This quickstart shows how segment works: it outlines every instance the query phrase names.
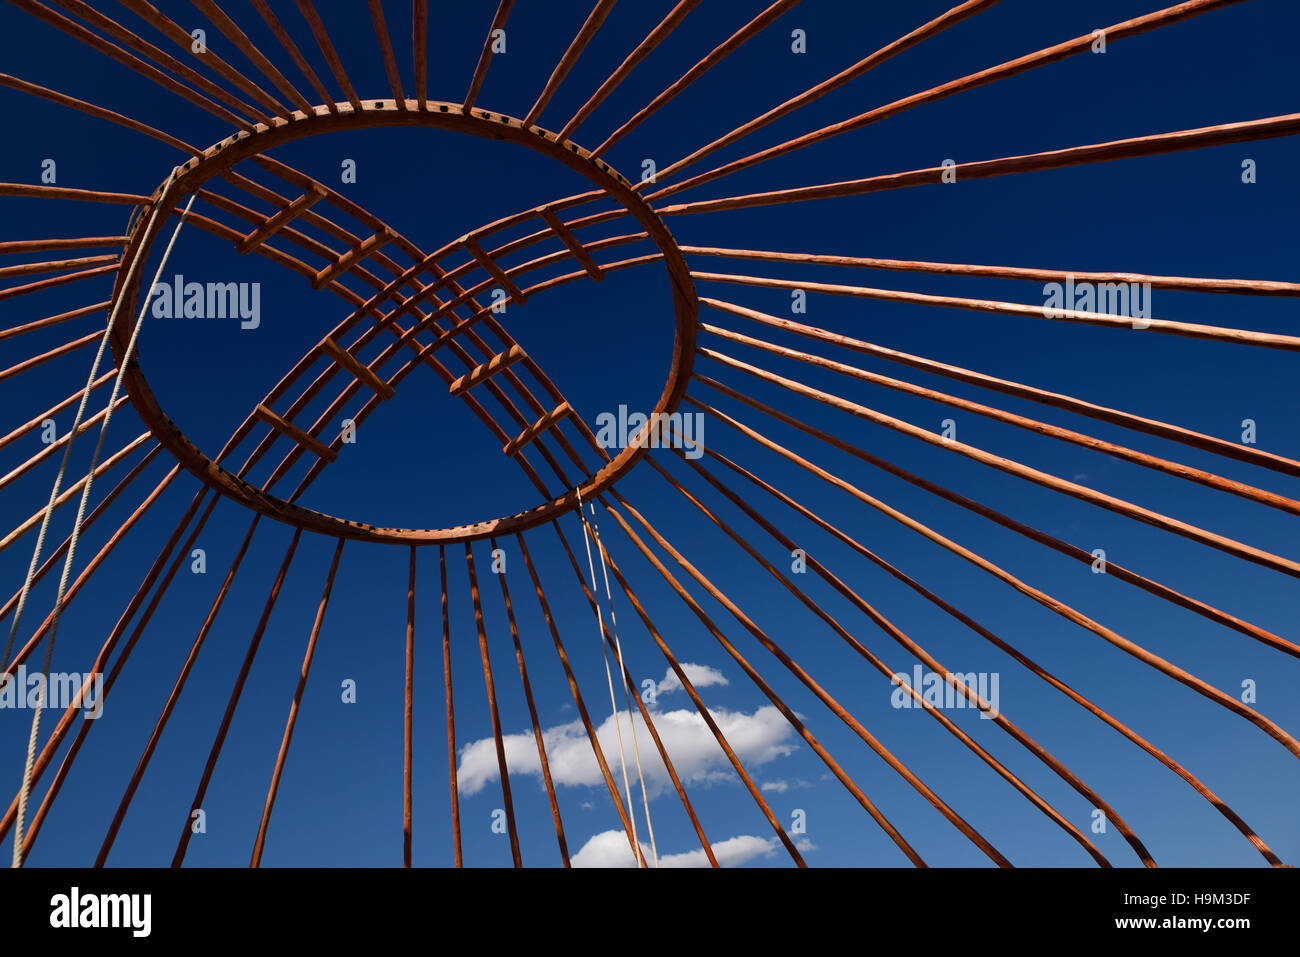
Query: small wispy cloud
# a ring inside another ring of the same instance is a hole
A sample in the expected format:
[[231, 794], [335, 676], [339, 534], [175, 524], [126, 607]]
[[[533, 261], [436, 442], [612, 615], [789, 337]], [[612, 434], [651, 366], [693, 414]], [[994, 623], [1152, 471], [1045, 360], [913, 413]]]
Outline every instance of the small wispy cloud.
[[[719, 671], [709, 666], [695, 663], [683, 662], [681, 666], [691, 684], [696, 688], [712, 686], [725, 686], [729, 684], [728, 679]], [[675, 671], [670, 668], [666, 673], [664, 678], [658, 683], [656, 689], [658, 694], [665, 695], [681, 690], [683, 686]]]

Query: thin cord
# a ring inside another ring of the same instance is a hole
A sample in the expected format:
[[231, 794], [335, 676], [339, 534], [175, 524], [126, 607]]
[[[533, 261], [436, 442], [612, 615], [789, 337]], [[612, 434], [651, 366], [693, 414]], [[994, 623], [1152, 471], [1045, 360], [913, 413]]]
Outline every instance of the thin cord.
[[[54, 647], [66, 589], [93, 481], [94, 472], [101, 454], [114, 407], [147, 310], [149, 297], [145, 296], [121, 362], [85, 481], [58, 588], [42, 672], [46, 680], [38, 686], [15, 825], [12, 867], [19, 868], [23, 863], [22, 851], [26, 809], [32, 783], [35, 754]], [[197, 194], [192, 194], [180, 217], [161, 259], [150, 290], [156, 285], [169, 258], [181, 228]], [[72, 446], [71, 437], [55, 485], [55, 497]], [[111, 317], [96, 360], [97, 365], [114, 323]], [[133, 272], [146, 246], [142, 244], [132, 265]], [[31, 586], [31, 571], [24, 587], [24, 595]], [[19, 622], [16, 615], [10, 641]], [[120, 298], [114, 309], [114, 318], [121, 302]], [[50, 518], [48, 510], [42, 534]], [[91, 382], [96, 373], [92, 369]], [[83, 406], [88, 394], [83, 397]]]
[[[606, 597], [610, 607], [611, 625], [621, 674], [627, 675], [617, 626], [613, 598], [610, 587], [604, 547], [599, 534], [594, 503], [588, 505], [591, 514], [592, 530], [601, 560]], [[660, 867], [659, 862], [648, 801], [648, 796], [639, 754], [639, 748], [629, 691], [624, 681], [624, 690], [632, 732], [635, 760], [642, 793], [648, 832], [656, 868]]]
[[[121, 305], [120, 298], [114, 305], [92, 366], [68, 439], [38, 534], [32, 558], [11, 626], [2, 660], [6, 667], [10, 661], [15, 639], [39, 562], [55, 502], [59, 494], [75, 440], [88, 403], [89, 397]], [[132, 260], [128, 270], [125, 289], [132, 282], [141, 258], [138, 254]], [[0, 687], [13, 677], [5, 673], [0, 676]], [[155, 207], [153, 215], [156, 222], [158, 207]], [[153, 230], [155, 223], [151, 221], [149, 229]]]
[[590, 537], [585, 517], [582, 512], [583, 506], [580, 487], [578, 491], [579, 517], [582, 524], [591, 580], [592, 593], [598, 620], [598, 639], [602, 650], [611, 700], [616, 731], [619, 755], [629, 817], [631, 824], [633, 841], [636, 847], [636, 856], [641, 867], [645, 866], [644, 856], [641, 852], [636, 830], [636, 820], [627, 771], [621, 729], [606, 645], [604, 639], [604, 625], [591, 551]]

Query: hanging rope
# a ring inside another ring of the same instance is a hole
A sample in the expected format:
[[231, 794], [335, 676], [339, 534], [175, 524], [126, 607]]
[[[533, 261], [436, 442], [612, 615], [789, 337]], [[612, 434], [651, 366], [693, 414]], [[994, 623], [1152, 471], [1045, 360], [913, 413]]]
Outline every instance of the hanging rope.
[[[120, 305], [120, 301], [114, 305], [94, 360], [71, 428], [51, 494], [43, 515], [32, 558], [19, 599], [6, 644], [3, 659], [6, 667], [10, 661], [16, 634], [43, 549], [43, 545], [56, 500], [59, 494], [70, 457], [98, 372]], [[127, 285], [133, 280], [139, 260], [136, 256], [128, 268]], [[12, 676], [5, 675], [0, 681], [12, 680]], [[149, 228], [154, 229], [152, 221]]]
[[[582, 523], [592, 585], [592, 592], [597, 613], [600, 643], [604, 660], [617, 736], [619, 755], [629, 815], [632, 824], [633, 838], [637, 843], [637, 858], [644, 867], [644, 859], [636, 834], [636, 823], [627, 771], [621, 732], [621, 727], [604, 635], [603, 615], [601, 610], [599, 590], [595, 575], [588, 524], [583, 513], [582, 490], [578, 489], [579, 517]], [[644, 778], [640, 761], [634, 720], [631, 711], [630, 697], [625, 686], [625, 692], [633, 740], [635, 761], [642, 792], [648, 832], [656, 869], [659, 864], [651, 820]], [[591, 506], [592, 523], [591, 534], [596, 537], [597, 550], [600, 555], [605, 582], [605, 592], [610, 604], [612, 631], [621, 675], [626, 675], [609, 585], [605, 559], [595, 522], [595, 506]]]
[[641, 852], [636, 829], [636, 820], [627, 771], [621, 728], [613, 685], [607, 650], [604, 639], [604, 624], [592, 559], [590, 539], [586, 520], [583, 511], [581, 492], [578, 488], [579, 510], [579, 517], [582, 524], [591, 580], [593, 598], [596, 609], [598, 624], [598, 639], [602, 650], [609, 689], [617, 739], [618, 750], [629, 818], [631, 825], [636, 857], [640, 866], [645, 867], [644, 857]]
[[[21, 868], [26, 808], [31, 788], [36, 747], [54, 647], [65, 594], [93, 481], [94, 473], [100, 457], [115, 404], [148, 307], [149, 296], [146, 295], [139, 311], [110, 396], [80, 500], [56, 596], [42, 670], [46, 680], [38, 686], [15, 822], [12, 868]], [[45, 513], [29, 570], [20, 596], [3, 659], [8, 662], [27, 595], [30, 590], [51, 516], [67, 467], [75, 436], [110, 335], [120, 310], [120, 297], [112, 311], [91, 370]], [[153, 289], [162, 274], [195, 196], [191, 195], [179, 219], [162, 257], [149, 290]], [[130, 265], [123, 290], [129, 288], [148, 242], [141, 242]], [[154, 211], [149, 230], [153, 231], [158, 226], [158, 211], [164, 204], [177, 174], [174, 170]]]
[[[622, 675], [627, 675], [617, 626], [612, 592], [610, 586], [604, 547], [600, 538], [594, 503], [588, 506], [591, 513], [592, 531], [601, 560], [606, 598], [610, 608], [611, 624], [620, 671]], [[648, 801], [648, 796], [640, 759], [638, 739], [634, 722], [629, 690], [624, 681], [624, 691], [632, 732], [634, 755], [642, 793], [648, 833], [656, 868], [660, 867], [659, 862]]]

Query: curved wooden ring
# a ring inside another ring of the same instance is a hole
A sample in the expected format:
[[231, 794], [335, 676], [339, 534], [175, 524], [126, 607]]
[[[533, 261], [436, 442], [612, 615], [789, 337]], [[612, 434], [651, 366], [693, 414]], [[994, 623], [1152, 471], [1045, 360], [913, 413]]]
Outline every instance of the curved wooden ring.
[[[360, 111], [345, 103], [315, 107], [311, 114], [301, 111], [228, 137], [180, 167], [150, 198], [158, 211], [157, 222], [166, 222], [180, 201], [235, 164], [281, 143], [327, 132], [393, 126], [425, 126], [515, 142], [554, 158], [587, 178], [628, 209], [663, 253], [673, 296], [675, 323], [674, 353], [666, 384], [649, 420], [620, 453], [577, 488], [529, 510], [496, 519], [440, 529], [389, 528], [347, 520], [292, 504], [244, 481], [200, 451], [163, 412], [135, 356], [128, 364], [123, 383], [134, 406], [159, 442], [188, 470], [215, 490], [271, 518], [326, 535], [410, 545], [454, 543], [519, 532], [551, 520], [578, 506], [579, 494], [590, 499], [628, 472], [646, 451], [646, 437], [656, 417], [676, 411], [692, 373], [699, 305], [690, 271], [674, 238], [650, 205], [633, 189], [631, 183], [604, 161], [554, 133], [512, 117], [479, 109], [464, 110], [460, 104], [427, 101], [427, 109], [398, 108], [395, 99], [362, 101]], [[126, 350], [139, 298], [139, 273], [128, 283], [121, 269], [113, 300], [123, 299], [110, 341], [119, 368]], [[122, 261], [148, 256], [155, 237], [148, 235], [149, 216], [134, 221]]]

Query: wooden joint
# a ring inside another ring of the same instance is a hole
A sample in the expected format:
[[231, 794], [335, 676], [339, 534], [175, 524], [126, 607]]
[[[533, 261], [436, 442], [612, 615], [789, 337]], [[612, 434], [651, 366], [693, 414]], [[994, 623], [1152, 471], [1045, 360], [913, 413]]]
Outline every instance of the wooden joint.
[[518, 361], [526, 355], [521, 345], [515, 344], [508, 350], [493, 356], [487, 361], [450, 383], [449, 390], [452, 395], [459, 395]]
[[477, 261], [481, 267], [491, 275], [508, 293], [514, 302], [523, 305], [526, 301], [527, 297], [520, 288], [501, 267], [498, 263], [491, 258], [472, 237], [467, 236], [461, 240], [461, 244]]
[[334, 462], [337, 458], [337, 452], [314, 437], [280, 416], [262, 404], [258, 404], [256, 411], [257, 416], [274, 429], [280, 432], [299, 445], [314, 452], [317, 456], [329, 462]]
[[600, 282], [604, 277], [604, 272], [592, 258], [583, 245], [563, 221], [548, 207], [542, 207], [539, 212], [541, 217], [587, 271], [594, 282]]
[[564, 401], [552, 411], [545, 414], [503, 447], [503, 452], [510, 457], [517, 454], [523, 447], [532, 442], [545, 431], [556, 425], [564, 418], [570, 414], [572, 410], [568, 402]]
[[385, 400], [391, 399], [395, 394], [395, 389], [381, 378], [355, 356], [328, 337], [321, 342], [321, 347], [336, 363], [345, 368], [356, 378]]
[[396, 235], [390, 226], [384, 228], [355, 247], [343, 253], [336, 261], [317, 272], [311, 284], [314, 289], [319, 289], [330, 282], [358, 261], [394, 239]]
[[236, 246], [236, 251], [242, 254], [247, 254], [262, 244], [316, 203], [325, 197], [326, 192], [323, 186], [312, 183], [304, 194], [270, 217], [260, 226], [245, 236]]

